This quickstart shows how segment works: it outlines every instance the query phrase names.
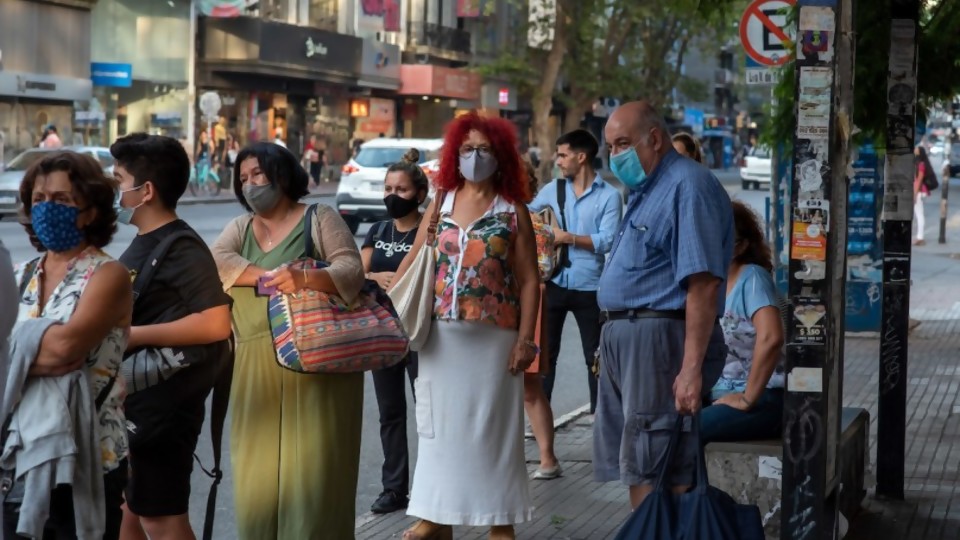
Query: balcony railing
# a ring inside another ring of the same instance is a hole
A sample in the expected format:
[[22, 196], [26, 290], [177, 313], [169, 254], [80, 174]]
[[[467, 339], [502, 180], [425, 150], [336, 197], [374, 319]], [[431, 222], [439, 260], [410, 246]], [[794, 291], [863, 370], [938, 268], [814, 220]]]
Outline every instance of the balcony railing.
[[419, 21], [410, 21], [408, 29], [413, 45], [424, 46], [467, 54], [471, 53], [471, 36], [469, 32], [432, 23]]

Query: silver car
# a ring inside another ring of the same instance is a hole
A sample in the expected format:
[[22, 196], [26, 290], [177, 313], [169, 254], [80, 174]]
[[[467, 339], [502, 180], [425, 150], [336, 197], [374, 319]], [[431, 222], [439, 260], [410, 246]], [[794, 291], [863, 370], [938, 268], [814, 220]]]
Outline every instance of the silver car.
[[40, 148], [28, 149], [15, 157], [0, 171], [0, 219], [8, 217], [14, 217], [18, 214], [21, 202], [19, 195], [20, 184], [27, 170], [44, 156], [54, 152], [68, 150], [89, 155], [98, 161], [106, 173], [112, 175], [115, 161], [108, 148], [87, 146], [71, 146], [58, 149], [46, 149]]
[[420, 151], [420, 166], [431, 180], [438, 169], [438, 158], [443, 139], [402, 139], [380, 138], [363, 143], [358, 154], [342, 167], [342, 173], [336, 196], [336, 208], [349, 226], [352, 232], [356, 233], [360, 223], [388, 219], [383, 201], [384, 180], [389, 166], [400, 161], [406, 151], [413, 147]]

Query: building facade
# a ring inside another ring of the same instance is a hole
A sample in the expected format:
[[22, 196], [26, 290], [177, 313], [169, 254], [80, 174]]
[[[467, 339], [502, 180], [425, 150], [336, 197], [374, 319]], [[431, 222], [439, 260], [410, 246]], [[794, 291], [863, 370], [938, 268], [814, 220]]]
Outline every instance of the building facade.
[[96, 0], [85, 1], [39, 2], [20, 0], [0, 2], [0, 163], [5, 163], [21, 151], [38, 145], [45, 127], [55, 125], [64, 144], [80, 143], [73, 127], [74, 103], [91, 99], [90, 61], [91, 53], [90, 31], [91, 9]]

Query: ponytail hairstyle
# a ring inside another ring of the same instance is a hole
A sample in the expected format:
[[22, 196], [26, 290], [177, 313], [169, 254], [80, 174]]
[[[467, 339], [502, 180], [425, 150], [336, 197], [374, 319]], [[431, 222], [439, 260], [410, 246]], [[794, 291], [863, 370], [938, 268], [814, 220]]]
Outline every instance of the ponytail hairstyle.
[[680, 142], [685, 149], [689, 157], [695, 161], [704, 164], [705, 162], [699, 141], [692, 135], [685, 132], [676, 133], [672, 138], [672, 142]]
[[403, 155], [402, 160], [391, 165], [388, 169], [387, 173], [396, 172], [404, 172], [413, 185], [418, 195], [418, 201], [422, 202], [419, 198], [419, 193], [423, 192], [425, 198], [429, 192], [429, 181], [423, 169], [419, 166], [420, 152], [415, 148], [411, 148]]

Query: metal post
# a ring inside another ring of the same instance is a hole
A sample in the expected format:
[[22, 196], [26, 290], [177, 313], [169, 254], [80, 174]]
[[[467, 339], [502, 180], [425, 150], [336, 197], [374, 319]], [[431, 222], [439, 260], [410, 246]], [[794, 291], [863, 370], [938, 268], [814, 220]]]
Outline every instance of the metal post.
[[796, 128], [793, 147], [794, 174], [790, 198], [790, 249], [788, 293], [791, 304], [787, 330], [787, 382], [784, 411], [781, 539], [786, 540], [831, 540], [836, 533], [839, 484], [838, 458], [842, 385], [845, 303], [847, 178], [853, 93], [853, 0], [800, 0], [796, 52]]
[[946, 229], [948, 214], [948, 195], [950, 180], [950, 160], [951, 142], [948, 136], [945, 146], [943, 173], [941, 177], [940, 187], [941, 191], [940, 214], [940, 224], [938, 242], [940, 244], [946, 244]]
[[904, 490], [905, 437], [911, 257], [911, 236], [913, 213], [914, 149], [917, 99], [917, 40], [920, 0], [890, 0], [892, 19], [888, 79], [887, 147], [884, 178], [882, 327], [880, 348], [877, 450], [877, 496], [903, 500]]

